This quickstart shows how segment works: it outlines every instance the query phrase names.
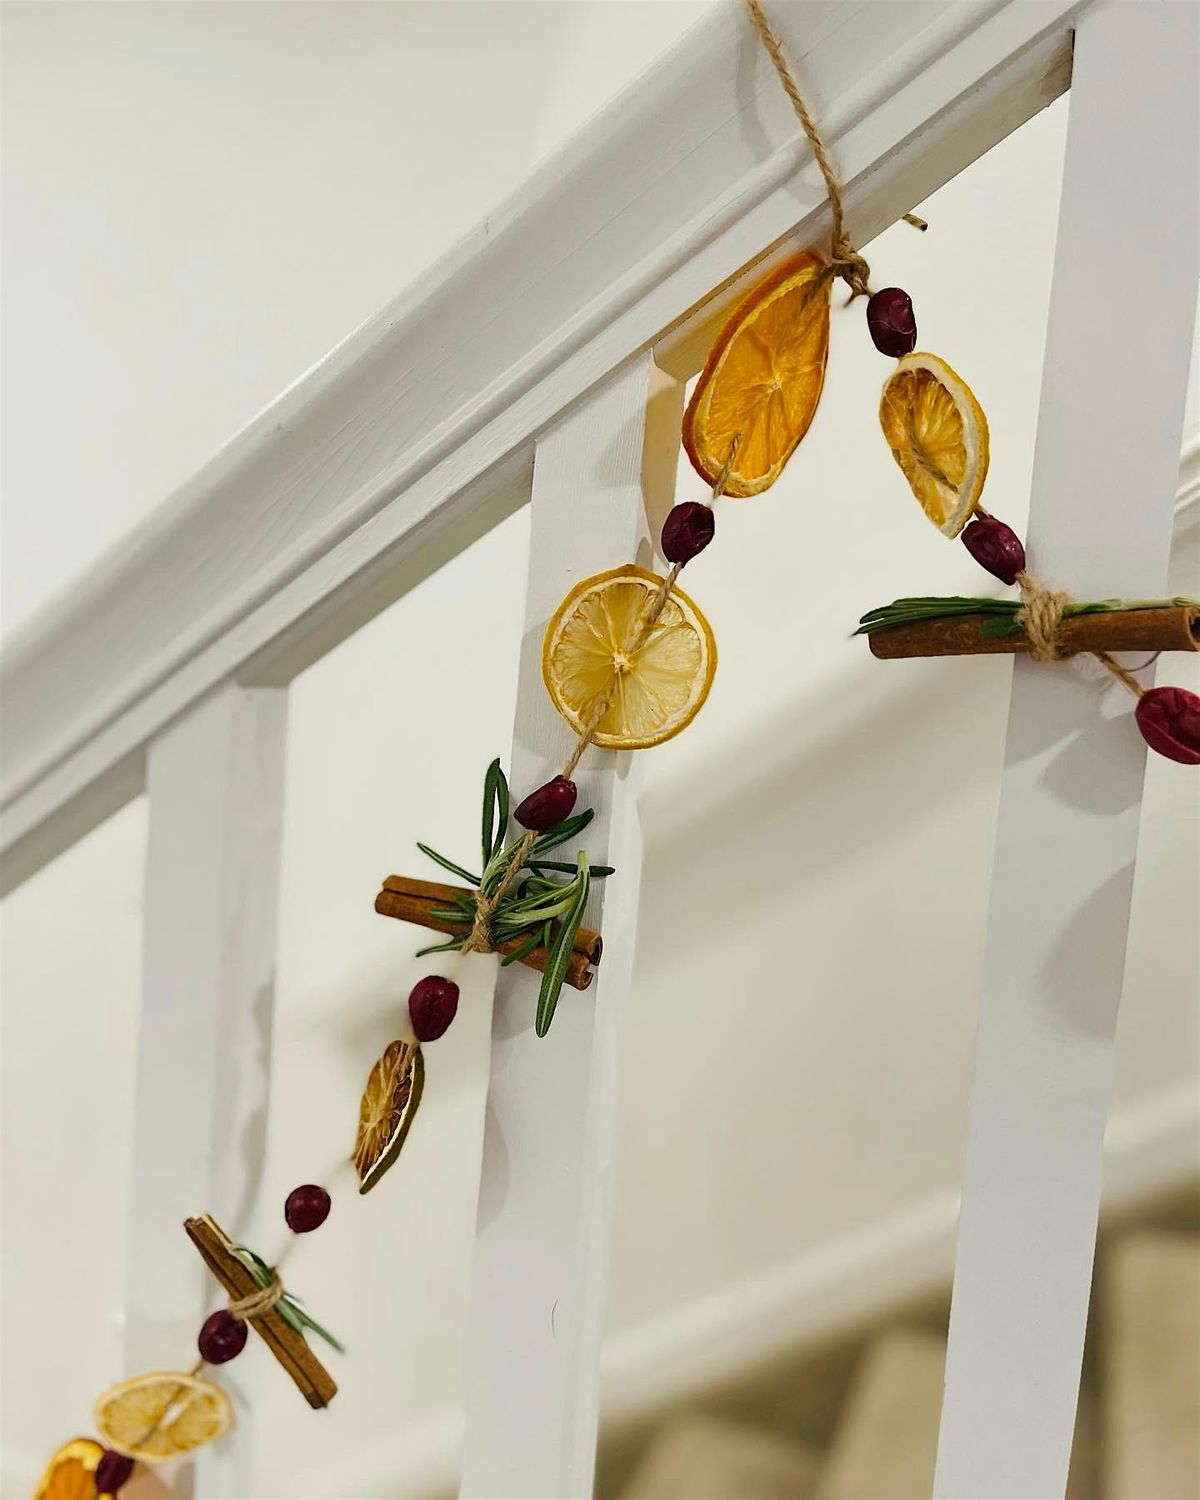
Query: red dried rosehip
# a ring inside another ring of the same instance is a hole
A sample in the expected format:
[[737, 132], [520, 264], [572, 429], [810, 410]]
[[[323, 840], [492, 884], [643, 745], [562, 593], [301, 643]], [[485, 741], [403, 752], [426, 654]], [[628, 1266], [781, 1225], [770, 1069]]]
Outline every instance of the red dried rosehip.
[[715, 531], [715, 519], [711, 506], [698, 502], [684, 502], [674, 506], [666, 519], [661, 532], [661, 545], [664, 556], [673, 563], [685, 564], [706, 548], [713, 538]]
[[460, 992], [456, 983], [440, 976], [427, 976], [416, 984], [410, 994], [408, 1003], [411, 1022], [415, 1033], [421, 1042], [429, 1042], [441, 1038], [456, 1016]]
[[882, 353], [897, 359], [911, 352], [915, 349], [917, 334], [915, 316], [911, 300], [903, 290], [894, 287], [880, 290], [870, 297], [866, 310], [868, 329], [875, 346]]
[[513, 816], [518, 823], [531, 831], [544, 832], [570, 816], [577, 799], [577, 789], [575, 783], [561, 776], [557, 776], [528, 795], [517, 807]]
[[959, 536], [970, 554], [979, 565], [1006, 584], [1015, 584], [1018, 573], [1024, 570], [1026, 563], [1025, 551], [1021, 540], [1007, 524], [991, 516], [975, 516]]
[[202, 1359], [209, 1364], [218, 1365], [233, 1359], [244, 1349], [248, 1336], [247, 1324], [230, 1313], [228, 1309], [219, 1309], [208, 1317], [203, 1324], [198, 1337], [198, 1349]]
[[328, 1217], [331, 1207], [331, 1197], [325, 1189], [316, 1184], [305, 1184], [293, 1189], [285, 1201], [284, 1212], [286, 1223], [296, 1233], [308, 1233], [320, 1227]]
[[1135, 714], [1137, 725], [1148, 746], [1163, 756], [1183, 764], [1200, 765], [1200, 696], [1185, 689], [1172, 686], [1150, 688], [1140, 697]]
[[93, 1476], [97, 1496], [115, 1496], [119, 1490], [130, 1478], [134, 1469], [134, 1460], [125, 1455], [106, 1448], [99, 1461]]

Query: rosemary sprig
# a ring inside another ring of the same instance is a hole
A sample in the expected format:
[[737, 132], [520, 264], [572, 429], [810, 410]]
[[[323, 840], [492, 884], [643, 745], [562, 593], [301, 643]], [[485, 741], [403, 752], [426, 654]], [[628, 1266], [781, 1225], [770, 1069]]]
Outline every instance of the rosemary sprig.
[[[590, 866], [582, 851], [574, 864], [545, 857], [577, 836], [593, 821], [594, 811], [587, 808], [538, 835], [519, 876], [491, 915], [490, 926], [495, 941], [519, 940], [519, 946], [500, 960], [507, 967], [541, 945], [550, 950], [538, 1000], [537, 1034], [544, 1037], [553, 1017], [593, 881], [615, 873], [611, 865]], [[510, 791], [498, 758], [489, 765], [484, 777], [481, 819], [482, 874], [476, 875], [422, 842], [417, 846], [425, 855], [487, 896], [495, 895], [525, 836], [507, 840], [510, 811]], [[465, 932], [419, 950], [418, 956], [461, 949], [475, 917], [475, 898], [464, 891], [452, 904], [429, 909], [431, 917], [462, 924]], [[571, 875], [571, 880], [556, 879], [557, 875]]]
[[[981, 627], [981, 633], [988, 636], [1001, 636], [1021, 631], [1021, 626], [1016, 617], [1023, 604], [1021, 600], [962, 596], [928, 596], [902, 598], [863, 614], [855, 635], [866, 634], [893, 626], [968, 615], [989, 615], [994, 617]], [[1063, 618], [1088, 614], [1128, 610], [1140, 610], [1197, 604], [1193, 599], [1161, 599], [1070, 601], [1063, 606]]]
[[[285, 1290], [275, 1305], [275, 1310], [292, 1329], [303, 1336], [306, 1329], [310, 1330], [339, 1352], [345, 1354], [345, 1349], [341, 1342], [308, 1314], [300, 1300]], [[244, 1245], [232, 1245], [231, 1249], [243, 1263], [260, 1288], [271, 1286], [273, 1272], [257, 1254]]]

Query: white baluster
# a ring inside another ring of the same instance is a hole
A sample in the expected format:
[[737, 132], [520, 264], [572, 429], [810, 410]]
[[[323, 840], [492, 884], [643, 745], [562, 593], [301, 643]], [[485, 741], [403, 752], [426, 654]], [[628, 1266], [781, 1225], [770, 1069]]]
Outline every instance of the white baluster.
[[[286, 719], [286, 691], [224, 686], [163, 732], [151, 745], [148, 758], [149, 836], [146, 877], [143, 993], [139, 1035], [126, 1326], [127, 1371], [189, 1368], [196, 1359], [196, 1336], [204, 1314], [217, 1298], [215, 1285], [181, 1228], [184, 1217], [210, 1210], [233, 1236], [244, 1226], [260, 1182], [268, 1096]], [[249, 1405], [242, 1399], [234, 1370], [221, 1379], [234, 1396], [238, 1419], [232, 1434], [198, 1453], [194, 1475], [180, 1474], [177, 1492], [241, 1500], [251, 1495]]]
[[[614, 864], [617, 874], [598, 885], [586, 922], [604, 932], [604, 962], [587, 992], [564, 991], [549, 1035], [539, 1040], [533, 1029], [537, 981], [517, 965], [500, 972], [493, 1021], [493, 1046], [468, 1343], [467, 1419], [462, 1494], [485, 1500], [560, 1500], [591, 1495], [597, 1416], [598, 1355], [611, 1201], [616, 1024], [629, 990], [642, 854], [636, 800], [638, 769], [634, 756], [589, 750], [578, 771], [579, 807], [594, 806], [597, 818], [582, 838], [593, 862]], [[540, 657], [545, 625], [569, 588], [588, 575], [630, 561], [652, 564], [646, 512], [659, 523], [670, 504], [678, 451], [682, 390], [643, 355], [594, 393], [537, 442], [527, 603], [511, 770], [514, 799], [558, 772], [576, 738], [551, 705], [542, 683]]]
[[[1077, 1397], [1100, 1187], [1101, 1155], [1124, 958], [1145, 756], [1126, 694], [1115, 717], [1104, 718], [1095, 688], [1066, 666], [1046, 666], [1017, 658], [1009, 721], [935, 1493], [944, 1500], [1051, 1500], [1064, 1492]], [[1033, 574], [1084, 598], [1160, 596], [1165, 587], [1197, 277], [1198, 10], [1195, 5], [1105, 3], [1079, 17], [1029, 534]], [[987, 499], [1002, 514], [1002, 495]]]

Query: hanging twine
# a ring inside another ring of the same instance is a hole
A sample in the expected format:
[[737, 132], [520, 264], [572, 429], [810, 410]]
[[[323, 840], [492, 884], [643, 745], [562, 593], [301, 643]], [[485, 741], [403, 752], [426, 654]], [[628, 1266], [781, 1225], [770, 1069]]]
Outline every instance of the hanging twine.
[[[870, 296], [870, 266], [856, 246], [845, 225], [841, 186], [818, 128], [803, 98], [783, 52], [782, 46], [767, 17], [760, 0], [744, 0], [750, 19], [801, 124], [824, 180], [832, 218], [830, 245], [830, 261], [836, 273], [849, 287], [852, 301], [859, 296]], [[904, 214], [905, 221], [922, 230], [928, 229], [927, 223], [914, 214]]]
[[285, 1293], [284, 1285], [276, 1272], [272, 1270], [272, 1280], [266, 1287], [258, 1288], [242, 1297], [229, 1299], [228, 1310], [233, 1317], [240, 1320], [247, 1320], [262, 1316], [272, 1310]]
[[[495, 951], [489, 922], [526, 864], [539, 833], [529, 829], [521, 838], [500, 882], [491, 896], [477, 895], [474, 921], [470, 932], [459, 950], [462, 953]], [[625, 654], [632, 659], [644, 646], [665, 608], [684, 564], [675, 562], [651, 597], [632, 642], [625, 649]], [[572, 750], [559, 774], [568, 781], [592, 741], [609, 706], [608, 695], [601, 694], [593, 703]], [[737, 432], [732, 440], [726, 462], [713, 485], [709, 502], [710, 506], [724, 493], [742, 436]]]
[[[1062, 660], [1066, 654], [1060, 648], [1058, 633], [1065, 605], [1071, 602], [1072, 597], [1069, 593], [1050, 590], [1039, 583], [1024, 569], [1015, 576], [1022, 596], [1022, 604], [1015, 616], [1029, 642], [1030, 656], [1045, 663]], [[1139, 699], [1145, 690], [1135, 677], [1105, 651], [1089, 652], [1119, 681]]]

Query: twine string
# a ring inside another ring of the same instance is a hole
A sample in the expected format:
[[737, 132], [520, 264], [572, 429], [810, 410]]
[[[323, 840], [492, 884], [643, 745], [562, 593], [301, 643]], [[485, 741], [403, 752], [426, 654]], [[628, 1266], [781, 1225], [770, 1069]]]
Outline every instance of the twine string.
[[[529, 858], [539, 833], [535, 830], [527, 830], [518, 843], [502, 878], [491, 895], [476, 894], [473, 927], [458, 951], [462, 953], [495, 951], [490, 928], [491, 918], [511, 889]], [[632, 659], [645, 645], [664, 610], [683, 566], [682, 562], [675, 562], [650, 599], [630, 644], [625, 647], [623, 654]], [[610, 703], [609, 693], [601, 693], [593, 701], [575, 743], [560, 772], [563, 778], [569, 780], [596, 734]], [[723, 493], [728, 482], [742, 437], [742, 433], [736, 433], [732, 439], [726, 461], [713, 484], [709, 501], [710, 508]]]
[[[819, 130], [803, 98], [783, 51], [782, 46], [765, 13], [761, 0], [744, 0], [752, 24], [803, 129], [824, 181], [831, 212], [830, 260], [835, 272], [850, 288], [850, 302], [859, 296], [870, 296], [870, 267], [846, 229], [841, 185]], [[924, 220], [913, 214], [904, 214], [904, 220], [923, 231], [929, 227]]]
[[270, 1283], [264, 1287], [258, 1288], [242, 1297], [229, 1299], [228, 1310], [235, 1319], [244, 1320], [260, 1317], [272, 1310], [285, 1293], [285, 1288], [276, 1271], [272, 1270]]
[[[1030, 654], [1035, 660], [1046, 662], [1062, 660], [1066, 654], [1061, 648], [1059, 630], [1065, 606], [1071, 602], [1071, 594], [1051, 590], [1043, 586], [1024, 569], [1015, 577], [1023, 600], [1016, 617], [1029, 642]], [[1145, 690], [1134, 675], [1115, 660], [1107, 651], [1095, 650], [1090, 653], [1136, 697], [1140, 698]]]

